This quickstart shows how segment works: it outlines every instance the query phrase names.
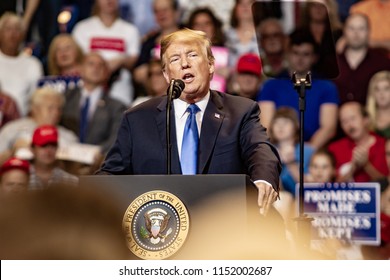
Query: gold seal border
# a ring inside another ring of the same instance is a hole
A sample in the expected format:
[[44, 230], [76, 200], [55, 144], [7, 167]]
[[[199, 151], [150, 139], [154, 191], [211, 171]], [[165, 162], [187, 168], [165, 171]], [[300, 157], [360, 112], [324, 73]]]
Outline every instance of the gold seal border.
[[[178, 197], [171, 193], [160, 190], [154, 190], [142, 194], [135, 198], [128, 207], [123, 217], [122, 226], [126, 236], [126, 242], [129, 249], [135, 256], [144, 259], [156, 260], [169, 258], [179, 250], [186, 240], [188, 234], [190, 223], [187, 209], [182, 201]], [[132, 233], [132, 224], [134, 217], [139, 209], [146, 204], [155, 201], [162, 201], [167, 203], [175, 209], [179, 218], [179, 231], [177, 237], [168, 247], [161, 250], [153, 251], [147, 250], [139, 246]]]

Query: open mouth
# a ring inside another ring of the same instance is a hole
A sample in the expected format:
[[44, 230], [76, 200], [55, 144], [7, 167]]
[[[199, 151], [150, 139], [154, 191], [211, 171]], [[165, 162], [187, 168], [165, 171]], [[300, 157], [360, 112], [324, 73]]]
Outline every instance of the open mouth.
[[194, 75], [193, 75], [189, 73], [185, 74], [182, 78], [182, 80], [185, 82], [190, 82], [194, 79]]

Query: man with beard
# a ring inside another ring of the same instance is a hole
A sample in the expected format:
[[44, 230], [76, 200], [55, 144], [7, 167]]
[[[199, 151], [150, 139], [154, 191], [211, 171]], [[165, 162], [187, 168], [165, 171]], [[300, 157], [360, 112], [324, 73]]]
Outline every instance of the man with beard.
[[346, 136], [330, 144], [328, 149], [334, 156], [336, 160], [337, 177], [337, 181], [344, 182], [348, 181], [363, 182], [373, 181], [388, 175], [389, 171], [386, 163], [385, 150], [385, 139], [369, 131], [369, 116], [362, 106], [357, 102], [347, 102], [340, 108], [339, 117], [341, 127]]
[[365, 106], [369, 80], [378, 71], [390, 69], [390, 60], [383, 51], [369, 47], [370, 25], [367, 17], [362, 14], [352, 14], [346, 20], [344, 30], [345, 47], [343, 53], [338, 55], [338, 60], [340, 76], [334, 81], [338, 89], [340, 98], [340, 104], [351, 101], [356, 101]]

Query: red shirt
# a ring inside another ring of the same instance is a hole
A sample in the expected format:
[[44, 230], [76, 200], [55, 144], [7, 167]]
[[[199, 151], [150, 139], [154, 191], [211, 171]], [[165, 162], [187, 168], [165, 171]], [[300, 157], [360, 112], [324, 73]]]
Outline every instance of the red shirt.
[[[336, 160], [336, 168], [338, 172], [340, 168], [344, 164], [352, 160], [352, 152], [356, 145], [350, 138], [345, 137], [334, 142], [329, 145], [328, 149], [334, 156]], [[377, 135], [372, 133], [376, 140], [369, 150], [369, 157], [368, 161], [380, 172], [384, 175], [387, 176], [389, 172], [385, 156], [385, 139]], [[355, 182], [369, 182], [373, 180], [363, 169], [360, 169], [355, 172], [353, 177]]]

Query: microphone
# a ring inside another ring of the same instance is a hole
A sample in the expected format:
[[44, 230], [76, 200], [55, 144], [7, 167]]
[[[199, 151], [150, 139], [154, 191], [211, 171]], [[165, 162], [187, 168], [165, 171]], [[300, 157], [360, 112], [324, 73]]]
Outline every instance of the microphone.
[[185, 83], [182, 80], [178, 79], [172, 79], [169, 86], [167, 90], [167, 94], [168, 94], [170, 100], [179, 98], [181, 94], [185, 87]]
[[185, 84], [182, 80], [178, 79], [172, 79], [168, 88], [167, 91], [168, 98], [166, 108], [166, 140], [167, 148], [166, 152], [167, 158], [167, 174], [170, 175], [171, 173], [171, 146], [172, 148], [170, 133], [171, 135], [171, 125], [170, 114], [172, 102], [173, 99], [175, 99], [179, 98], [185, 86]]

